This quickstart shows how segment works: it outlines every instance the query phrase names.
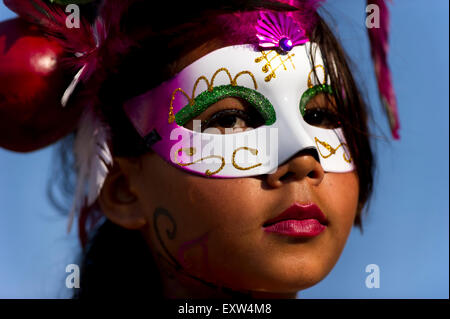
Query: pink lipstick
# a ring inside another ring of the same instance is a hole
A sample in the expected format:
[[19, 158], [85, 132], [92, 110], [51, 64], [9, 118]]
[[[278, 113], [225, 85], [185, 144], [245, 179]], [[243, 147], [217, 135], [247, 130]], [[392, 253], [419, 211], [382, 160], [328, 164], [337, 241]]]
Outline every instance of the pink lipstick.
[[308, 204], [300, 204], [296, 202], [275, 218], [269, 220], [262, 226], [266, 232], [293, 237], [303, 237], [305, 238], [318, 236], [321, 233], [326, 229], [328, 223], [327, 219], [318, 206], [314, 203]]

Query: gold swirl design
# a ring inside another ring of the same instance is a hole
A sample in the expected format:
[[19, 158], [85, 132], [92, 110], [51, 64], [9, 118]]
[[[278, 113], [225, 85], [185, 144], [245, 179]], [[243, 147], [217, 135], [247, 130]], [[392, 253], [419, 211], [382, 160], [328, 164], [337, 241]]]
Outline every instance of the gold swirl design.
[[[296, 55], [294, 54], [288, 54], [285, 60], [283, 60], [283, 56], [278, 53], [278, 52], [274, 50], [270, 50], [269, 52], [261, 51], [262, 56], [258, 57], [255, 59], [255, 63], [259, 63], [265, 59], [266, 63], [262, 68], [263, 73], [266, 73], [270, 71], [270, 72], [265, 78], [265, 82], [269, 82], [271, 79], [276, 78], [276, 74], [275, 72], [278, 68], [282, 66], [286, 71], [287, 69], [285, 62], [290, 61], [293, 68], [295, 71], [295, 65], [293, 64], [292, 57]], [[272, 66], [272, 61], [279, 57], [279, 63], [276, 67]], [[271, 57], [269, 56], [273, 53], [275, 53], [275, 56]]]
[[232, 157], [232, 163], [235, 168], [241, 170], [249, 170], [257, 167], [262, 165], [262, 163], [259, 163], [249, 167], [243, 167], [238, 165], [235, 161], [236, 153], [240, 150], [247, 150], [251, 152], [252, 154], [256, 156], [258, 154], [258, 150], [256, 149], [251, 148], [247, 147], [241, 147], [235, 150], [234, 151]]
[[211, 79], [211, 83], [209, 88], [211, 91], [214, 86], [214, 81], [216, 77], [219, 73], [223, 71], [224, 72], [227, 74], [231, 85], [235, 86], [236, 84], [229, 71], [225, 68], [221, 68], [217, 70], [216, 70]]
[[230, 73], [228, 69], [223, 67], [216, 70], [212, 77], [210, 81], [203, 75], [198, 78], [195, 83], [192, 92], [192, 96], [189, 96], [183, 89], [179, 88], [175, 89], [172, 95], [170, 103], [168, 123], [170, 124], [174, 122], [175, 118], [173, 110], [173, 104], [177, 92], [181, 92], [188, 100], [191, 106], [195, 104], [194, 98], [196, 95], [196, 91], [197, 87], [201, 80], [205, 81], [209, 92], [212, 92], [214, 85], [214, 81], [217, 75], [221, 72], [225, 72], [228, 76], [231, 86], [237, 86], [237, 80], [240, 76], [244, 74], [248, 74], [251, 78], [253, 82], [255, 90], [258, 88], [256, 80], [254, 76], [250, 71], [246, 70], [240, 72], [233, 78]]
[[245, 71], [242, 71], [237, 74], [236, 75], [233, 80], [234, 82], [235, 83], [231, 85], [236, 85], [236, 82], [239, 77], [240, 76], [244, 74], [248, 74], [251, 78], [253, 82], [254, 86], [254, 89], [257, 90], [258, 88], [258, 86], [255, 78], [253, 74], [249, 71], [243, 70]]
[[189, 103], [189, 104], [193, 105], [194, 102], [184, 90], [180, 88], [176, 88], [172, 94], [172, 95], [170, 103], [169, 114], [168, 123], [170, 124], [174, 122], [175, 121], [175, 117], [173, 111], [173, 102], [175, 98], [177, 92], [180, 92], [188, 99]]
[[181, 148], [176, 151], [175, 156], [175, 162], [182, 167], [189, 166], [202, 161], [206, 159], [213, 158], [217, 158], [221, 160], [221, 165], [218, 170], [211, 172], [208, 168], [205, 172], [205, 175], [210, 176], [219, 172], [224, 168], [225, 164], [225, 159], [221, 156], [216, 155], [212, 155], [202, 158], [190, 163], [181, 163], [178, 159], [178, 154], [181, 150], [182, 153], [184, 151], [188, 156], [192, 156], [196, 154], [196, 150], [193, 146], [188, 148]]
[[200, 76], [196, 81], [193, 88], [192, 95], [192, 99], [195, 95], [196, 89], [200, 81], [200, 80], [204, 80], [205, 81], [208, 88], [208, 91], [212, 91], [212, 86], [210, 84], [209, 80], [204, 76]]
[[[341, 143], [335, 148], [334, 148], [326, 142], [324, 141], [320, 141], [316, 136], [315, 138], [315, 142], [319, 153], [324, 159], [328, 158], [336, 153], [338, 149], [342, 146], [344, 148], [349, 146], [345, 143]], [[318, 144], [319, 143], [324, 147], [331, 153], [327, 155], [322, 154], [322, 153]], [[349, 163], [353, 162], [352, 161], [352, 157], [348, 158], [345, 150], [344, 149], [343, 156], [344, 160]]]
[[312, 83], [311, 74], [312, 76], [313, 71], [317, 68], [322, 68], [322, 69], [324, 73], [324, 78], [323, 82], [320, 82], [320, 84], [326, 84], [326, 72], [324, 66], [319, 64], [319, 65], [314, 66], [314, 68], [309, 72], [308, 77], [308, 88], [311, 88], [315, 86]]

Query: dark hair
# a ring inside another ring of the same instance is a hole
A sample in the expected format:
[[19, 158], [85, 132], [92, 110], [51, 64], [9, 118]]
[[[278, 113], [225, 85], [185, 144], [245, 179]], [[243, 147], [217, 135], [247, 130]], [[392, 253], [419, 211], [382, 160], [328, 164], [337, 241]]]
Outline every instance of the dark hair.
[[125, 229], [107, 220], [96, 230], [95, 236], [84, 249], [83, 261], [81, 269], [80, 286], [75, 293], [74, 298], [81, 299], [110, 299], [125, 298], [134, 300], [147, 298], [162, 299], [162, 283], [159, 276], [149, 275], [159, 273], [148, 246], [140, 232]]
[[[172, 76], [174, 71], [173, 64], [186, 53], [211, 39], [222, 36], [223, 30], [215, 28], [204, 28], [206, 21], [213, 21], [214, 13], [229, 12], [267, 8], [281, 10], [290, 10], [283, 4], [277, 4], [272, 1], [242, 1], [234, 0], [225, 5], [217, 4], [215, 9], [212, 1], [206, 1], [212, 8], [196, 12], [194, 10], [178, 13], [172, 10], [170, 19], [154, 21], [145, 15], [145, 2], [139, 1], [140, 6], [131, 8], [122, 22], [129, 33], [138, 32], [147, 28], [152, 30], [151, 36], [143, 37], [139, 47], [121, 58], [120, 63], [107, 78], [103, 84], [98, 95], [101, 105], [101, 113], [111, 128], [111, 144], [114, 157], [138, 157], [150, 151], [127, 118], [121, 106], [126, 99], [141, 94]], [[149, 273], [159, 274], [152, 258], [150, 250], [139, 231], [126, 230], [106, 220], [95, 232], [84, 249], [81, 274], [81, 288], [74, 297], [79, 298], [107, 296], [120, 297], [162, 297], [162, 285], [159, 277]], [[343, 129], [349, 149], [355, 164], [359, 182], [358, 213], [354, 224], [361, 227], [361, 213], [372, 192], [374, 164], [369, 137], [367, 108], [350, 70], [348, 57], [323, 19], [318, 17], [317, 24], [309, 36], [311, 41], [317, 43], [321, 50], [326, 70], [330, 77]], [[165, 54], [159, 54], [161, 48], [166, 49]], [[156, 44], [159, 50], [153, 50]]]

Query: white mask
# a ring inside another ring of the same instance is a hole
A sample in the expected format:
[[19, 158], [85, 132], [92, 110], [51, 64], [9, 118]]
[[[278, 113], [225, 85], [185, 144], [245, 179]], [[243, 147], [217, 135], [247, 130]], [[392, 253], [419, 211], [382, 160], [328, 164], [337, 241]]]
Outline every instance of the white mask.
[[[219, 178], [252, 176], [274, 172], [279, 166], [301, 151], [307, 149], [312, 149], [317, 151], [320, 162], [325, 172], [348, 172], [354, 170], [354, 165], [341, 128], [322, 128], [308, 124], [302, 114], [300, 106], [303, 97], [303, 105], [317, 93], [332, 93], [326, 73], [318, 46], [307, 41], [306, 45], [296, 46], [290, 51], [282, 55], [275, 50], [256, 51], [252, 45], [238, 45], [221, 48], [204, 56], [188, 66], [172, 78], [152, 90], [125, 103], [124, 108], [135, 128], [143, 138], [152, 139], [151, 148], [164, 159], [176, 167], [193, 173]], [[242, 132], [229, 134], [215, 134], [197, 131], [188, 129], [183, 126], [217, 101], [230, 96], [243, 99], [258, 110], [265, 121], [265, 125]], [[313, 66], [309, 55], [311, 44], [315, 55]], [[320, 82], [316, 81], [314, 69]]]

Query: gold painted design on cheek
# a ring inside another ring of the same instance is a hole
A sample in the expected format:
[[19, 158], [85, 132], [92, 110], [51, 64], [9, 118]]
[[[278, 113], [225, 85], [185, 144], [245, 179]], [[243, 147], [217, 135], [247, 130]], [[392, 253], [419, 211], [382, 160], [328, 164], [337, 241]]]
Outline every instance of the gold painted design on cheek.
[[251, 78], [253, 82], [255, 90], [258, 88], [256, 80], [254, 75], [250, 71], [246, 70], [240, 72], [233, 78], [231, 74], [227, 68], [218, 68], [213, 75], [210, 81], [203, 75], [198, 78], [195, 83], [193, 89], [192, 94], [190, 97], [182, 88], [178, 88], [173, 91], [171, 98], [169, 110], [169, 114], [168, 123], [170, 124], [175, 121], [175, 116], [173, 110], [173, 103], [175, 99], [177, 92], [181, 92], [185, 96], [189, 102], [191, 106], [195, 105], [196, 90], [199, 83], [202, 79], [206, 84], [209, 92], [212, 92], [214, 87], [214, 81], [217, 75], [221, 72], [225, 72], [228, 76], [231, 86], [237, 86], [237, 80], [240, 76], [244, 74], [248, 74]]
[[313, 83], [312, 82], [311, 76], [313, 72], [316, 68], [321, 68], [323, 70], [324, 76], [323, 82], [320, 82], [320, 84], [326, 84], [326, 78], [327, 78], [325, 69], [323, 65], [317, 65], [309, 72], [308, 77], [308, 83], [307, 81], [308, 88], [310, 88], [314, 87]]
[[262, 165], [262, 163], [259, 163], [249, 167], [242, 167], [238, 165], [235, 161], [235, 157], [237, 152], [240, 150], [247, 150], [251, 152], [252, 154], [256, 156], [258, 154], [258, 150], [256, 149], [251, 148], [247, 147], [241, 147], [235, 150], [234, 151], [232, 157], [232, 163], [235, 168], [241, 170], [249, 170], [257, 167]]
[[196, 154], [196, 150], [193, 146], [188, 148], [182, 148], [178, 149], [175, 153], [175, 162], [182, 167], [189, 166], [202, 161], [206, 159], [213, 158], [217, 158], [221, 160], [221, 165], [218, 170], [211, 172], [208, 168], [205, 172], [205, 175], [210, 176], [219, 172], [224, 168], [225, 164], [225, 159], [221, 156], [215, 155], [211, 155], [200, 159], [190, 163], [181, 163], [178, 159], [178, 153], [184, 151], [188, 156], [192, 156]]
[[[266, 73], [271, 72], [265, 77], [265, 81], [268, 82], [273, 78], [276, 78], [276, 74], [275, 72], [278, 68], [282, 66], [286, 71], [287, 69], [285, 62], [289, 61], [295, 71], [295, 66], [293, 63], [292, 58], [296, 54], [288, 54], [283, 61], [283, 55], [280, 55], [276, 50], [272, 50], [267, 52], [261, 51], [262, 56], [255, 59], [255, 63], [259, 63], [262, 61], [266, 61], [262, 68], [262, 72]], [[273, 52], [276, 55], [272, 55]]]
[[[316, 137], [315, 136], [315, 141], [319, 154], [325, 159], [335, 154], [338, 149], [342, 146], [344, 151], [343, 153], [343, 157], [346, 162], [350, 163], [352, 162], [352, 158], [351, 157], [347, 157], [347, 154], [344, 148], [344, 146], [347, 147], [349, 146], [345, 143], [341, 143], [335, 148], [334, 148], [326, 142], [325, 141], [321, 141]], [[318, 143], [319, 143], [324, 147], [331, 153], [329, 154], [324, 156], [320, 150]]]

